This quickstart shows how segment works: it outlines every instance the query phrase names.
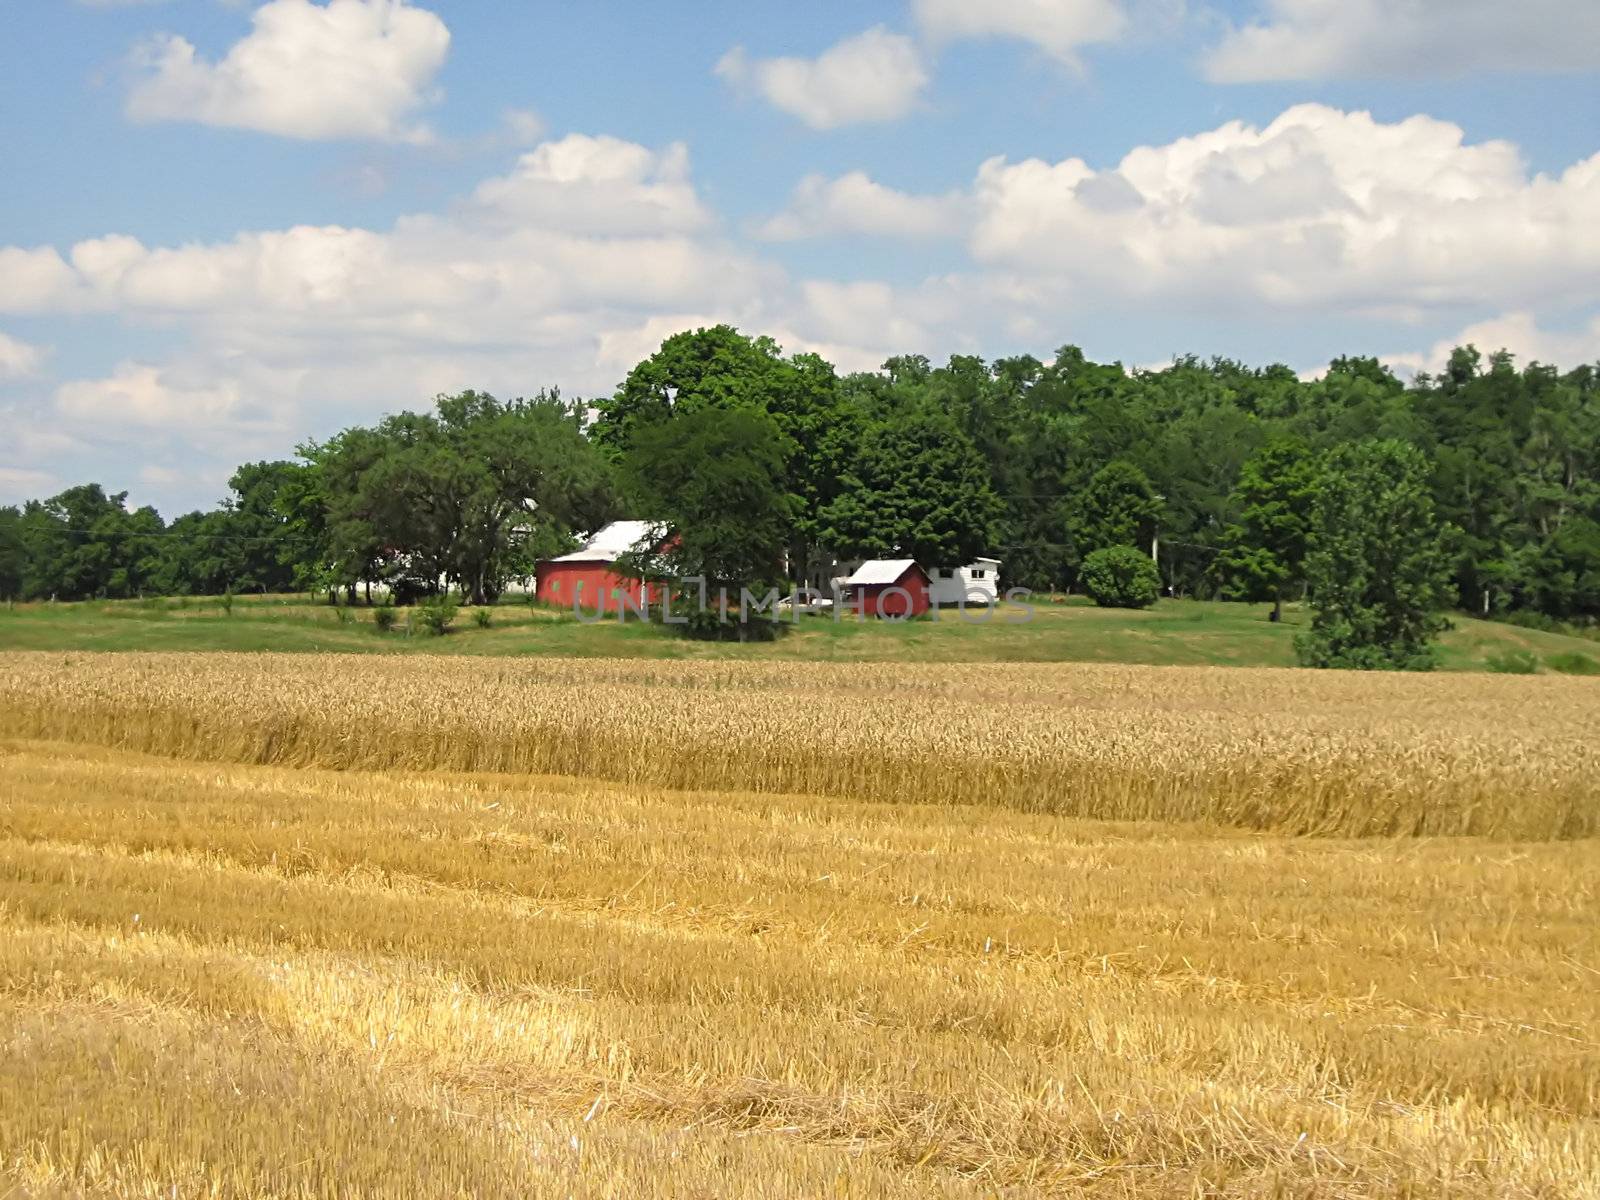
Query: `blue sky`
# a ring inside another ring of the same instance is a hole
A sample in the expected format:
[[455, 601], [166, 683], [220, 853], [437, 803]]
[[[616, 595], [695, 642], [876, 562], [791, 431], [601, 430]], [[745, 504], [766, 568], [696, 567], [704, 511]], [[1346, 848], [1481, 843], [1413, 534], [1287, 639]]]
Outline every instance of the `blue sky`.
[[296, 442], [470, 385], [514, 395], [557, 383], [572, 395], [602, 392], [675, 328], [722, 319], [859, 369], [897, 352], [1046, 355], [1070, 341], [1094, 356], [1148, 367], [1180, 353], [1224, 354], [1312, 371], [1338, 353], [1379, 353], [1404, 371], [1429, 367], [1457, 339], [1567, 365], [1600, 357], [1600, 5], [1486, 0], [1051, 0], [659, 5], [315, 0], [8, 0], [0, 46], [0, 421], [0, 504], [93, 478], [172, 513], [218, 499], [233, 463], [290, 454]]

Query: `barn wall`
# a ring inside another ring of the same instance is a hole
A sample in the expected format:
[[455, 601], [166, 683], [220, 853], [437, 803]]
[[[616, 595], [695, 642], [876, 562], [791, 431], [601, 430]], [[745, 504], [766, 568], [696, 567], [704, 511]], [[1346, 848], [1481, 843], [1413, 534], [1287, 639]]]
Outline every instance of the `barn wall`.
[[[931, 605], [927, 580], [919, 570], [913, 569], [908, 571], [892, 585], [866, 585], [857, 588], [859, 610], [862, 616], [869, 617], [901, 616], [905, 615], [916, 616], [928, 611]], [[894, 588], [899, 588], [910, 594], [909, 600], [897, 593], [884, 596]]]
[[552, 562], [538, 565], [536, 579], [536, 599], [541, 602], [567, 608], [573, 607], [575, 595], [579, 606], [584, 613], [616, 613], [622, 604], [612, 593], [617, 592], [636, 601], [647, 594], [654, 600], [654, 588], [647, 590], [643, 581], [624, 578], [613, 573], [606, 563], [570, 563]]

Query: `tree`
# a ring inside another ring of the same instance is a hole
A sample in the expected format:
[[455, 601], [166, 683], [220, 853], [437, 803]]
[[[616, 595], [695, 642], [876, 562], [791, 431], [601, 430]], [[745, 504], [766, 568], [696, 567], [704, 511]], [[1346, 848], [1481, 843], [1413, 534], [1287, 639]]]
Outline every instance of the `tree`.
[[384, 419], [373, 429], [349, 429], [326, 444], [306, 446], [302, 451], [320, 472], [321, 493], [327, 501], [327, 582], [352, 592], [359, 582], [381, 580], [406, 593], [432, 594], [443, 579], [479, 605], [494, 600], [509, 579], [530, 574], [534, 558], [559, 548], [574, 530], [594, 529], [609, 516], [614, 501], [609, 467], [583, 433], [581, 406], [568, 404], [553, 392], [503, 403], [483, 392], [438, 397], [434, 414], [401, 413]]
[[1285, 589], [1302, 580], [1311, 512], [1317, 489], [1316, 464], [1307, 446], [1298, 440], [1282, 439], [1269, 444], [1245, 463], [1233, 493], [1240, 512], [1225, 532], [1215, 568], [1229, 592], [1249, 601], [1273, 601], [1272, 621], [1280, 620]]
[[13, 506], [0, 507], [0, 599], [12, 601], [22, 597], [27, 568], [26, 546], [23, 539], [21, 510]]
[[789, 445], [772, 418], [755, 411], [721, 411], [707, 408], [639, 430], [625, 461], [625, 477], [631, 496], [661, 529], [660, 553], [635, 556], [624, 567], [645, 575], [664, 574], [671, 579], [700, 578], [714, 597], [725, 588], [741, 642], [749, 635], [747, 615], [738, 604], [741, 589], [761, 590], [782, 578], [782, 556], [793, 518], [792, 501], [782, 484]]
[[816, 354], [799, 354], [787, 360], [771, 337], [749, 338], [727, 324], [674, 334], [653, 354], [633, 368], [614, 395], [597, 401], [592, 437], [605, 453], [621, 462], [646, 430], [704, 410], [757, 412], [770, 417], [785, 440], [780, 482], [791, 500], [792, 521], [784, 544], [792, 571], [799, 572], [807, 566], [822, 530], [817, 515], [838, 493], [846, 448], [857, 439], [860, 411], [844, 402], [834, 367]]
[[1072, 519], [1070, 530], [1074, 544], [1080, 555], [1086, 556], [1096, 550], [1116, 546], [1138, 546], [1149, 542], [1161, 506], [1148, 477], [1141, 469], [1125, 460], [1118, 459], [1109, 463], [1094, 474], [1080, 499]]
[[1159, 572], [1149, 556], [1130, 546], [1112, 546], [1093, 551], [1083, 562], [1081, 574], [1085, 589], [1099, 607], [1145, 608], [1154, 603], [1158, 597], [1160, 586]]
[[1447, 624], [1437, 613], [1448, 597], [1449, 571], [1442, 531], [1433, 511], [1426, 460], [1416, 448], [1394, 440], [1373, 440], [1342, 446], [1328, 455], [1321, 474], [1311, 524], [1306, 569], [1314, 615], [1311, 628], [1296, 640], [1297, 651], [1304, 665], [1364, 669], [1429, 669], [1432, 664], [1431, 641]]
[[847, 556], [878, 557], [901, 555], [932, 565], [965, 564], [990, 548], [1003, 510], [991, 487], [987, 464], [968, 438], [945, 417], [929, 410], [890, 418], [869, 428], [861, 441], [836, 499], [825, 508], [820, 524], [830, 545]]
[[98, 483], [72, 487], [45, 501], [27, 502], [17, 523], [25, 557], [22, 593], [29, 598], [55, 597], [64, 600], [134, 596], [146, 590], [158, 575], [160, 548], [164, 526], [154, 508], [145, 507], [131, 513], [125, 507], [126, 493], [107, 494]]

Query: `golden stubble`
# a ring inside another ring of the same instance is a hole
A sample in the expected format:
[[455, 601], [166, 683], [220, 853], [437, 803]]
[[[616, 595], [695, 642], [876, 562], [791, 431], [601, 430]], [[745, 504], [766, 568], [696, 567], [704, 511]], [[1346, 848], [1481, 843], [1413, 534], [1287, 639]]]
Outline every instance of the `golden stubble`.
[[[1596, 1196], [1600, 1167], [1600, 859], [1593, 840], [1294, 837], [1224, 825], [1100, 821], [988, 803], [816, 796], [531, 774], [342, 769], [157, 758], [120, 749], [12, 737], [0, 762], [0, 1195], [227, 1196], [969, 1196], [1053, 1193], [1134, 1196]], [[293, 695], [309, 676], [233, 671], [236, 686], [260, 688], [264, 709], [315, 709]], [[188, 697], [228, 676], [200, 672], [109, 680], [124, 706], [159, 683]], [[645, 668], [726, 716], [740, 685]], [[225, 725], [197, 718], [189, 735], [226, 750]], [[409, 717], [397, 693], [362, 710]]]

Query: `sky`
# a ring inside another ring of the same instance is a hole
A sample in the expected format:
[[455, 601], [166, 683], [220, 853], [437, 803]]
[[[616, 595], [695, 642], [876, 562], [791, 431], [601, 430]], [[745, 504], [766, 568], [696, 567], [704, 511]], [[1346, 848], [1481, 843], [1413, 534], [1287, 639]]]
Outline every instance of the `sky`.
[[724, 321], [858, 371], [899, 353], [1049, 356], [1069, 342], [1100, 360], [1156, 368], [1178, 355], [1225, 356], [1312, 373], [1340, 354], [1376, 354], [1403, 373], [1434, 368], [1460, 342], [1566, 367], [1600, 359], [1600, 4], [1590, 0], [818, 0], [811, 3], [415, 0], [0, 0], [0, 505], [93, 480], [171, 515], [222, 499], [233, 467], [471, 386], [508, 398], [556, 386], [571, 398], [606, 394], [671, 332]]

